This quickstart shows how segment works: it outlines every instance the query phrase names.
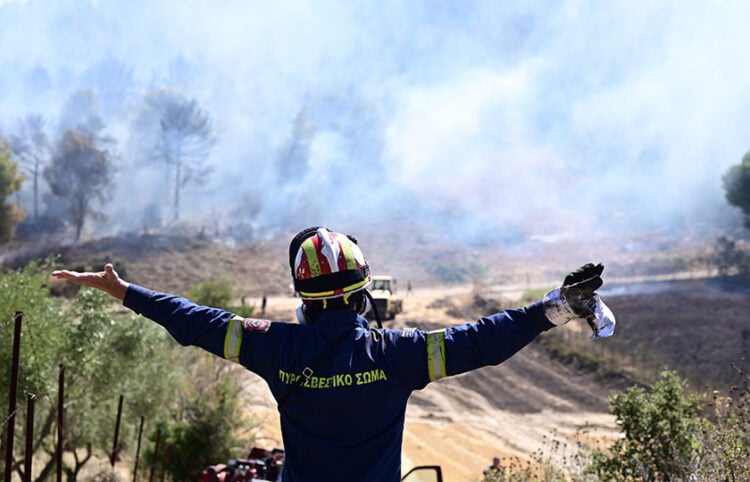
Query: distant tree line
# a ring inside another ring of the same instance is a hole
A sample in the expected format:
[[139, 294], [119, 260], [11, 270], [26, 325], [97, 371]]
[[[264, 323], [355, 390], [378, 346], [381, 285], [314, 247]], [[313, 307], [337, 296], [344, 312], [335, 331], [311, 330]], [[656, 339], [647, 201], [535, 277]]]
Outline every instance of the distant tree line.
[[[115, 137], [109, 135], [93, 89], [74, 92], [67, 101], [55, 128], [50, 120], [37, 113], [30, 114], [18, 122], [17, 127], [0, 141], [0, 242], [7, 242], [17, 235], [25, 239], [38, 239], [71, 226], [75, 242], [80, 239], [87, 220], [105, 220], [103, 208], [111, 198], [116, 173], [127, 175], [128, 166], [122, 160]], [[205, 182], [212, 169], [204, 164], [215, 142], [215, 135], [210, 115], [194, 100], [171, 90], [157, 90], [145, 95], [138, 115], [131, 125], [131, 135], [138, 139], [136, 152], [141, 165], [152, 165], [163, 177], [155, 194], [159, 206], [171, 205], [170, 218], [176, 221], [180, 216], [182, 192], [189, 183]], [[31, 182], [31, 199], [29, 212], [21, 208], [18, 194], [25, 181]], [[160, 220], [161, 214], [154, 214], [151, 219]]]
[[[150, 231], [182, 220], [196, 195], [206, 191], [219, 162], [211, 157], [216, 151], [217, 128], [213, 117], [191, 93], [202, 88], [198, 66], [181, 56], [168, 61], [163, 72], [154, 72], [150, 78], [136, 78], [134, 68], [111, 56], [86, 67], [83, 71], [54, 72], [39, 64], [26, 72], [21, 89], [32, 107], [1, 133], [10, 148], [10, 160], [16, 163], [22, 187], [0, 199], [15, 209], [22, 219], [10, 218], [4, 223], [18, 227], [6, 231], [20, 240], [51, 239], [69, 235], [76, 240], [106, 220], [105, 213], [123, 226]], [[352, 171], [372, 185], [383, 185], [387, 175], [382, 162], [386, 126], [379, 109], [358, 85], [335, 85], [311, 92], [288, 120], [288, 133], [260, 157], [253, 153], [255, 143], [248, 143], [247, 153], [234, 153], [227, 163], [247, 162], [248, 184], [238, 186], [233, 204], [221, 203], [221, 213], [232, 217], [235, 236], [252, 237], [254, 226], [280, 226], [307, 221], [322, 209], [361, 213], [361, 207], [378, 203], [380, 192], [361, 189], [361, 183], [350, 183]], [[313, 147], [320, 136], [335, 147], [335, 152], [325, 152], [326, 171], [312, 169], [320, 152]], [[358, 203], [331, 203], [331, 199], [310, 194], [330, 190], [340, 199], [356, 198]], [[264, 194], [257, 186], [273, 186], [273, 197]], [[213, 227], [218, 233], [221, 223], [212, 215]], [[74, 186], [67, 185], [71, 179], [81, 180]]]
[[[155, 87], [138, 93], [132, 69], [111, 59], [93, 67], [80, 79], [85, 88], [72, 92], [54, 119], [33, 111], [2, 135], [0, 158], [16, 165], [12, 173], [9, 166], [3, 168], [0, 190], [0, 242], [6, 242], [14, 237], [25, 239], [41, 239], [68, 229], [75, 240], [79, 240], [88, 222], [105, 219], [105, 205], [112, 200], [119, 176], [139, 188], [130, 195], [145, 198], [145, 209], [137, 198], [141, 212], [128, 211], [130, 216], [137, 216], [147, 230], [181, 219], [187, 188], [205, 184], [213, 169], [209, 159], [216, 143], [216, 131], [211, 115], [195, 100], [177, 90]], [[265, 211], [275, 219], [264, 221], [280, 224], [295, 222], [329, 206], [318, 196], [310, 196], [310, 185], [317, 191], [333, 188], [340, 194], [350, 192], [365, 203], [361, 196], [376, 195], [347, 180], [355, 158], [360, 176], [374, 186], [383, 181], [384, 171], [380, 162], [383, 147], [382, 126], [374, 110], [355, 92], [344, 92], [334, 95], [323, 95], [310, 99], [290, 122], [290, 134], [279, 146], [270, 164], [273, 184], [278, 188], [272, 197], [242, 196], [243, 213], [256, 217]], [[721, 176], [728, 204], [741, 209], [746, 227], [750, 227], [750, 157], [750, 152]], [[314, 139], [322, 132], [332, 134], [344, 155], [332, 157], [330, 167], [323, 176], [311, 171]], [[30, 75], [28, 89], [40, 95], [50, 89], [51, 77], [42, 69]], [[166, 85], [189, 86], [190, 66], [181, 61], [174, 63], [174, 77]], [[108, 126], [105, 119], [128, 119], [129, 124]], [[148, 169], [147, 183], [134, 175]]]

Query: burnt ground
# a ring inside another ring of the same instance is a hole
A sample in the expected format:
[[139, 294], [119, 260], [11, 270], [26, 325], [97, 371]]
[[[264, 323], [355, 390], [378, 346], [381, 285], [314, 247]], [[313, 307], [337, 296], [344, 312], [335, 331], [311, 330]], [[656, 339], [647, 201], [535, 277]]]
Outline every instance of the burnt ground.
[[607, 301], [618, 317], [618, 335], [612, 348], [635, 357], [639, 354], [647, 367], [657, 368], [666, 367], [676, 371], [682, 376], [688, 378], [695, 389], [720, 388], [738, 382], [742, 373], [750, 373], [750, 280], [735, 277], [644, 283], [628, 286], [612, 287], [612, 291], [619, 294], [607, 297]]

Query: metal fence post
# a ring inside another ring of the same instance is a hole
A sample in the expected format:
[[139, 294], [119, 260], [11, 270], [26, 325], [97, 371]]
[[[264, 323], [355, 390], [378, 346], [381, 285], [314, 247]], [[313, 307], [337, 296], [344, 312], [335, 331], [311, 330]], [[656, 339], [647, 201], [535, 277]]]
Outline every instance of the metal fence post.
[[136, 482], [138, 466], [141, 446], [142, 436], [144, 421], [144, 417], [143, 414], [140, 418], [140, 423], [138, 432], [136, 453], [135, 456], [135, 462], [133, 472], [133, 482]]
[[57, 471], [56, 476], [56, 482], [62, 482], [62, 466], [64, 422], [64, 365], [60, 363], [59, 368], [58, 393], [58, 422], [57, 433], [56, 456]]
[[26, 432], [25, 459], [24, 468], [24, 482], [32, 482], [32, 466], [33, 436], [35, 401], [36, 395], [28, 393], [27, 396], [27, 409]]
[[15, 314], [15, 322], [12, 357], [11, 378], [9, 405], [8, 427], [5, 463], [5, 482], [10, 482], [12, 470], [15, 417], [18, 380], [20, 349], [20, 341], [23, 313], [18, 310]]
[[118, 407], [116, 419], [115, 431], [112, 451], [110, 456], [110, 460], [112, 468], [114, 468], [116, 463], [118, 448], [118, 443], [120, 426], [122, 411], [123, 402], [124, 396], [121, 394], [119, 397]]

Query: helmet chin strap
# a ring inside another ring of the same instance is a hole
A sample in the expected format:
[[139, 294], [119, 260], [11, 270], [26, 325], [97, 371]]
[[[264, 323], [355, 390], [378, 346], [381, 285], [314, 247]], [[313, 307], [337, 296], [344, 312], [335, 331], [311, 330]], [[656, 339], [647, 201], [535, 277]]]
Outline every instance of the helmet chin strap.
[[366, 306], [362, 314], [364, 315], [368, 310], [367, 305], [373, 310], [378, 327], [379, 328], [383, 328], [381, 317], [378, 309], [369, 291], [370, 290], [365, 289], [364, 292], [365, 301]]

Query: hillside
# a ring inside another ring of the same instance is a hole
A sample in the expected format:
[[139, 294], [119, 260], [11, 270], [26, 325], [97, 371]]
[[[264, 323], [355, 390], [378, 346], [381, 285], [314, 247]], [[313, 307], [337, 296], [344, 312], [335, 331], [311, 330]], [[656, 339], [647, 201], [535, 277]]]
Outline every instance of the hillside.
[[[656, 282], [653, 274], [663, 274], [665, 259], [688, 254], [661, 253], [658, 259], [650, 253], [598, 253], [609, 263], [612, 282], [607, 282], [603, 295], [618, 317], [618, 331], [612, 339], [589, 342], [587, 328], [571, 324], [542, 337], [606, 352], [617, 373], [607, 375], [584, 368], [574, 359], [549, 352], [546, 343], [536, 342], [504, 364], [440, 381], [413, 395], [408, 408], [404, 448], [404, 466], [439, 463], [444, 467], [447, 481], [473, 481], [496, 453], [510, 459], [527, 460], [540, 450], [551, 453], [551, 446], [559, 441], [570, 456], [577, 442], [595, 444], [618, 433], [612, 417], [607, 414], [607, 396], [627, 386], [634, 376], [647, 376], [666, 366], [677, 370], [699, 388], [726, 387], [737, 375], [736, 366], [749, 371], [750, 335], [750, 289], [746, 281], [701, 277], [702, 271], [674, 274]], [[286, 257], [287, 243], [282, 239], [265, 240], [234, 247], [194, 237], [152, 235], [104, 239], [75, 246], [39, 247], [5, 255], [6, 267], [29, 259], [59, 253], [59, 263], [72, 268], [99, 269], [105, 261], [114, 261], [128, 280], [162, 290], [183, 294], [199, 281], [215, 277], [231, 278], [245, 302], [258, 306], [262, 295], [268, 296], [268, 318], [291, 320], [297, 301], [288, 294], [289, 275]], [[460, 250], [446, 243], [416, 247], [400, 243], [395, 261], [386, 255], [388, 245], [371, 246], [370, 264], [380, 260], [403, 280], [410, 280], [416, 288], [393, 325], [432, 328], [473, 321], [488, 307], [477, 303], [476, 294], [485, 292], [487, 283], [468, 282], [463, 266], [486, 259], [489, 275], [500, 265], [503, 272], [490, 278], [501, 303], [511, 307], [526, 288], [551, 285], [559, 281], [561, 268], [554, 263], [555, 253], [538, 246], [515, 247], [498, 254], [498, 250]], [[248, 408], [265, 422], [258, 435], [278, 444], [279, 437], [276, 407], [262, 381], [250, 373], [244, 373]], [[571, 246], [563, 255], [566, 265], [582, 256]]]

